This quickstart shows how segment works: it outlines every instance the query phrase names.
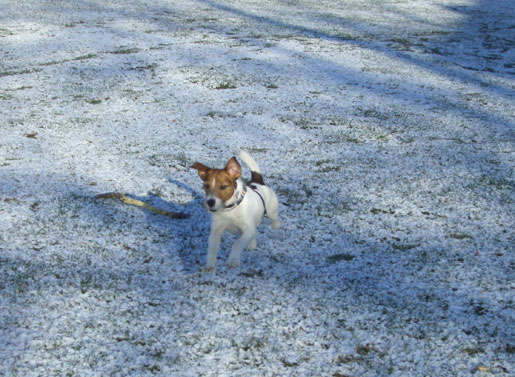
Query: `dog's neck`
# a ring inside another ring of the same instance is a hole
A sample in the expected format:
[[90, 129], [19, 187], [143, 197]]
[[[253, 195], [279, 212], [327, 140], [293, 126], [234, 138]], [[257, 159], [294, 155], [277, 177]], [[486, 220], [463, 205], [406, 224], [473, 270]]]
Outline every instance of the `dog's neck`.
[[236, 182], [236, 188], [234, 193], [231, 199], [228, 200], [224, 205], [224, 211], [229, 211], [237, 207], [243, 200], [247, 191], [247, 188], [245, 184], [239, 179]]

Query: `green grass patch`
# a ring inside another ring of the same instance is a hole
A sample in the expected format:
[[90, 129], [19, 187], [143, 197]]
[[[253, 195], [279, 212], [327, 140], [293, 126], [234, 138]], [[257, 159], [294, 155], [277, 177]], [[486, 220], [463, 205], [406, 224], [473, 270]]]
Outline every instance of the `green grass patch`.
[[103, 102], [102, 101], [101, 99], [89, 99], [87, 100], [86, 101], [86, 102], [93, 105], [97, 105]]
[[372, 208], [370, 211], [371, 213], [375, 215], [380, 214], [391, 214], [391, 215], [395, 214], [395, 211], [391, 210], [387, 210], [376, 208]]
[[39, 72], [43, 69], [22, 69], [24, 70], [14, 71], [5, 71], [1, 72], [0, 70], [0, 77], [12, 76], [17, 75], [27, 74]]
[[131, 54], [139, 52], [140, 50], [139, 48], [129, 47], [121, 47], [116, 50], [110, 52], [113, 54], [120, 54], [118, 55], [127, 54]]
[[474, 238], [470, 235], [466, 233], [462, 233], [456, 232], [457, 233], [452, 233], [448, 235], [448, 237], [453, 239], [460, 240], [468, 239], [472, 239]]
[[89, 53], [91, 54], [82, 55], [75, 58], [72, 60], [79, 61], [85, 60], [97, 57], [98, 55], [93, 53]]
[[467, 347], [463, 349], [462, 352], [470, 356], [474, 356], [480, 353], [484, 353], [484, 351], [482, 348], [476, 347]]
[[327, 261], [332, 264], [334, 264], [343, 261], [349, 262], [353, 260], [354, 258], [354, 256], [352, 254], [348, 253], [338, 253], [340, 254], [335, 254], [328, 257], [327, 256]]
[[381, 120], [387, 120], [389, 119], [388, 115], [385, 114], [377, 110], [373, 109], [368, 109], [363, 111], [363, 115], [368, 118], [373, 118]]
[[0, 36], [11, 36], [15, 34], [9, 30], [4, 28], [0, 28]]
[[231, 81], [224, 81], [216, 86], [215, 89], [220, 90], [235, 89], [236, 87], [236, 85]]
[[415, 248], [421, 246], [421, 244], [419, 243], [415, 243], [411, 244], [396, 244], [392, 245], [393, 249], [400, 251], [407, 251]]
[[368, 344], [366, 345], [359, 345], [356, 347], [356, 351], [359, 355], [364, 356], [368, 355], [371, 352], [372, 348]]
[[320, 160], [315, 162], [316, 167], [318, 168], [317, 171], [323, 173], [335, 171], [340, 171], [341, 167], [335, 164], [334, 161], [330, 160]]

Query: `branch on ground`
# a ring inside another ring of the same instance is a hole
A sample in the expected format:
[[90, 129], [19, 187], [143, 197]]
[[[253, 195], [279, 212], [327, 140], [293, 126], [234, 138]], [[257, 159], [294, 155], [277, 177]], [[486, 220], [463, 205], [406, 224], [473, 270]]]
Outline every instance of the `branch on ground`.
[[132, 205], [144, 208], [156, 214], [169, 217], [175, 219], [185, 219], [191, 216], [188, 214], [164, 210], [153, 206], [140, 200], [134, 199], [120, 193], [111, 192], [109, 193], [99, 194], [95, 196], [95, 200], [102, 199], [118, 199], [126, 204]]

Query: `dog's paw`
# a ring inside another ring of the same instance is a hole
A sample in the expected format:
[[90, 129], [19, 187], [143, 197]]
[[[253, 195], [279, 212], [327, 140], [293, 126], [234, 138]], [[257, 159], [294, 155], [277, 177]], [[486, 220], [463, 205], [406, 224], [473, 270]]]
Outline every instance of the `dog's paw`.
[[257, 243], [255, 238], [252, 240], [251, 240], [247, 248], [249, 250], [255, 250], [257, 247]]
[[212, 265], [206, 265], [203, 269], [204, 272], [207, 273], [213, 273], [215, 270], [216, 266]]
[[280, 229], [281, 224], [280, 221], [273, 221], [272, 223], [272, 227], [275, 231], [276, 230]]
[[238, 268], [240, 266], [240, 262], [239, 258], [232, 258], [230, 257], [227, 262], [227, 266], [230, 268]]

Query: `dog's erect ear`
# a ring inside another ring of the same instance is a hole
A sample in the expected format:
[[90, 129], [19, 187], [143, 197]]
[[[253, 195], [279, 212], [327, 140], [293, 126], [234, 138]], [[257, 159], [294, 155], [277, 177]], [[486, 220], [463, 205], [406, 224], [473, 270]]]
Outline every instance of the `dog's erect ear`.
[[199, 175], [203, 181], [207, 179], [207, 173], [210, 168], [198, 162], [196, 162], [190, 167], [197, 170]]
[[225, 170], [231, 177], [234, 180], [238, 179], [241, 175], [241, 167], [240, 165], [234, 156], [228, 161], [228, 162], [225, 168]]

